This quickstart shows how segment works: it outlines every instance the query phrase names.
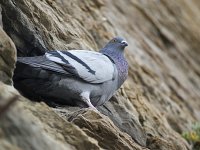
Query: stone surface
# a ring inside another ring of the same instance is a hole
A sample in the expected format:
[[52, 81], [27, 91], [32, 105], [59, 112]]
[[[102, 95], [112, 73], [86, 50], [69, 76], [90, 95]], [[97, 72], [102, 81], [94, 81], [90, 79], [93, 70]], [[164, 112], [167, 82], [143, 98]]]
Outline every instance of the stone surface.
[[[24, 110], [21, 104], [18, 103], [19, 99], [18, 97], [17, 102], [16, 102], [5, 111], [7, 112], [1, 113], [0, 124], [0, 129], [1, 133], [0, 140], [3, 146], [6, 147], [12, 147], [12, 149], [17, 149], [21, 147], [21, 149], [33, 149], [35, 150], [48, 148], [49, 149], [66, 149], [68, 148], [64, 148], [64, 146], [69, 147], [66, 143], [66, 145], [62, 145], [59, 141], [59, 143], [56, 142], [50, 137], [42, 130], [42, 126], [36, 125], [40, 122], [34, 122], [34, 120], [33, 115], [28, 112]], [[0, 88], [1, 92], [0, 95], [1, 103], [0, 108], [2, 109], [5, 105], [7, 103], [14, 97], [18, 96], [19, 98], [18, 92], [12, 87], [6, 85], [1, 82], [0, 84]], [[9, 146], [10, 144], [8, 143], [10, 143], [14, 146]], [[51, 146], [51, 143], [55, 143], [53, 144]]]
[[[137, 113], [134, 107], [132, 107], [129, 101], [125, 101], [127, 100], [122, 96], [119, 94], [111, 98], [110, 102], [107, 103], [103, 106], [98, 107], [98, 110], [102, 113], [107, 116], [112, 120], [115, 125], [123, 131], [130, 135], [134, 140], [134, 141], [140, 145], [145, 147], [146, 145], [147, 136], [138, 119]], [[126, 107], [127, 106], [129, 107]]]
[[[79, 48], [95, 48], [96, 46], [94, 41], [90, 34], [85, 30], [77, 20], [61, 11], [59, 7], [55, 3], [54, 1], [48, 1], [50, 0], [44, 1], [37, 0], [31, 1], [26, 0], [20, 1], [2, 0], [2, 12], [3, 18], [4, 29], [12, 39], [16, 45], [18, 50], [18, 56], [30, 56], [39, 55], [43, 54], [46, 50], [60, 49]], [[17, 20], [14, 18], [19, 18]]]
[[[102, 149], [98, 145], [97, 141], [87, 136], [83, 131], [73, 124], [68, 122], [64, 120], [51, 109], [46, 105], [42, 103], [36, 103], [29, 101], [21, 96], [20, 97], [18, 93], [12, 86], [7, 86], [0, 81], [0, 92], [1, 90], [0, 97], [0, 110], [1, 114], [0, 119], [0, 142], [2, 147], [10, 147], [13, 149], [22, 148], [20, 149], [33, 150], [45, 149], [54, 150], [64, 150], [73, 149], [71, 150], [80, 149], [86, 150], [91, 149]], [[17, 96], [17, 101], [6, 110], [2, 113], [2, 109], [12, 98]]]
[[141, 148], [139, 145], [135, 144], [129, 135], [122, 132], [117, 128], [109, 118], [105, 116], [90, 110], [83, 110], [77, 113], [78, 112], [76, 112], [70, 116], [69, 120], [76, 124], [77, 125], [88, 135], [94, 138], [98, 141], [100, 146], [105, 149], [120, 150], [118, 149], [129, 150], [133, 149], [137, 150], [140, 150]]
[[2, 16], [1, 11], [2, 13], [2, 9], [0, 5], [0, 26], [3, 27]]
[[15, 66], [16, 56], [16, 49], [14, 44], [11, 40], [6, 34], [3, 30], [1, 26], [0, 27], [0, 81], [2, 81], [7, 84], [12, 84], [12, 79], [11, 79], [13, 75], [13, 71]]
[[[109, 102], [97, 109], [103, 114], [96, 113], [89, 110], [83, 110], [79, 111], [79, 108], [64, 106], [49, 107], [43, 103], [38, 103], [25, 100], [19, 102], [23, 109], [41, 123], [35, 125], [39, 128], [44, 127], [44, 134], [49, 136], [52, 140], [57, 139], [56, 143], [66, 144], [76, 149], [84, 148], [85, 142], [90, 144], [89, 149], [96, 149], [107, 148], [115, 149], [119, 148], [130, 149], [180, 150], [190, 149], [189, 144], [179, 135], [184, 131], [190, 128], [192, 123], [200, 120], [200, 61], [199, 57], [200, 51], [200, 33], [199, 29], [200, 23], [199, 15], [200, 11], [200, 4], [198, 0], [189, 1], [187, 0], [155, 0], [151, 1], [131, 0], [122, 1], [118, 0], [107, 1], [103, 0], [90, 0], [86, 1], [78, 0], [20, 0], [1, 0], [3, 25], [4, 29], [14, 42], [17, 48], [19, 56], [28, 56], [39, 55], [43, 53], [47, 50], [60, 49], [87, 49], [96, 50], [104, 45], [107, 40], [117, 35], [125, 37], [130, 45], [125, 52], [130, 65], [129, 74], [129, 78], [123, 86]], [[0, 57], [5, 56], [10, 62], [4, 62], [8, 67], [0, 67], [1, 72], [10, 72], [6, 78], [0, 78], [7, 83], [11, 83], [14, 57], [12, 49], [7, 56], [6, 52], [0, 53]], [[6, 139], [6, 140], [11, 147], [18, 148], [15, 144]], [[66, 134], [72, 126], [74, 134]], [[5, 33], [0, 37], [0, 41], [6, 37]], [[7, 144], [4, 137], [0, 143]], [[57, 126], [55, 120], [59, 122]], [[106, 114], [108, 117], [101, 115]], [[84, 137], [85, 141], [80, 138]]]

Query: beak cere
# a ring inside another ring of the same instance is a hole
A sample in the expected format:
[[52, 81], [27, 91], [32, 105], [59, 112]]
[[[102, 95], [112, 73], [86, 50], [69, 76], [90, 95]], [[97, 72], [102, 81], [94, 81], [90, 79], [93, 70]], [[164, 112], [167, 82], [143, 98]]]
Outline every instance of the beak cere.
[[126, 47], [127, 45], [128, 47], [128, 43], [124, 40], [120, 42], [122, 43], [121, 44]]

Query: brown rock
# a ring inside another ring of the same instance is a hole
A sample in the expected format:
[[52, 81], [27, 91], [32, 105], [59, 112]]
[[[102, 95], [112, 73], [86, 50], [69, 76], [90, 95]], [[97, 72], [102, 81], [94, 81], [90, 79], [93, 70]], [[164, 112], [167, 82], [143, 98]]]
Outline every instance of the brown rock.
[[14, 44], [11, 40], [3, 30], [1, 26], [0, 27], [0, 81], [2, 81], [7, 84], [12, 84], [12, 80], [13, 72], [15, 66], [16, 58], [16, 49]]
[[[198, 1], [176, 0], [178, 1], [170, 0], [166, 1], [162, 0], [147, 1], [133, 0], [122, 1], [118, 0], [109, 1], [99, 0], [92, 1], [70, 0], [66, 1], [62, 0], [45, 0], [41, 1], [37, 0], [1, 0], [2, 11], [4, 29], [14, 42], [18, 50], [18, 55], [25, 56], [29, 56], [41, 54], [48, 49], [94, 49], [101, 48], [107, 40], [116, 35], [124, 36], [127, 40], [129, 44], [126, 54], [130, 65], [129, 72], [129, 78], [113, 99], [102, 107], [98, 108], [102, 113], [107, 115], [111, 120], [104, 116], [90, 111], [82, 111], [78, 113], [74, 108], [61, 106], [55, 109], [60, 116], [59, 117], [49, 108], [45, 104], [22, 101], [20, 103], [37, 120], [44, 126], [48, 135], [52, 138], [58, 138], [60, 134], [59, 142], [73, 146], [76, 148], [84, 147], [84, 143], [90, 143], [91, 148], [101, 149], [99, 147], [107, 148], [142, 149], [144, 146], [148, 148], [161, 150], [170, 149], [174, 150], [185, 149], [190, 149], [189, 145], [181, 136], [182, 132], [189, 129], [192, 123], [200, 120], [200, 64], [199, 53], [200, 41], [199, 20], [200, 6]], [[74, 118], [73, 122], [79, 126], [75, 131], [77, 135], [75, 133], [68, 137], [66, 133], [73, 125], [66, 123], [66, 118]], [[0, 68], [4, 72], [10, 72], [7, 77], [3, 78], [3, 81], [8, 82], [12, 75], [13, 66], [5, 63], [8, 67]], [[103, 138], [99, 137], [98, 129], [101, 129]], [[13, 58], [12, 54], [8, 54], [5, 58]], [[75, 135], [78, 144], [72, 142]], [[54, 119], [60, 123], [56, 126]], [[83, 136], [85, 141], [81, 142]]]
[[3, 27], [2, 19], [2, 15], [1, 14], [2, 8], [0, 6], [0, 26]]
[[[14, 42], [18, 50], [18, 56], [27, 56], [42, 55], [45, 51], [55, 49], [62, 49], [83, 48], [96, 48], [95, 42], [89, 33], [82, 27], [80, 23], [70, 16], [61, 11], [59, 7], [56, 6], [54, 2], [48, 3], [51, 1], [37, 1], [39, 0], [31, 1], [24, 0], [22, 1], [2, 0], [0, 3], [2, 3], [2, 10], [3, 8], [2, 15], [3, 15], [4, 29]], [[21, 18], [16, 20], [15, 18]]]
[[[16, 149], [18, 147], [22, 149], [30, 150], [47, 149], [51, 150], [84, 149], [82, 150], [94, 149], [96, 150], [101, 149], [98, 145], [96, 140], [89, 137], [75, 125], [64, 120], [60, 117], [43, 103], [34, 103], [25, 99], [19, 95], [17, 91], [13, 87], [0, 83], [0, 92], [1, 90], [0, 97], [0, 116], [0, 142], [1, 146], [8, 147], [13, 147]], [[15, 96], [18, 96], [17, 102], [8, 108], [2, 113], [2, 109], [5, 105], [7, 103]]]
[[1, 150], [23, 150], [19, 148], [20, 147], [15, 146], [3, 139], [4, 140], [0, 140]]
[[132, 149], [136, 150], [140, 150], [142, 149], [139, 145], [135, 143], [129, 135], [120, 131], [113, 123], [109, 118], [99, 113], [97, 113], [92, 110], [81, 110], [83, 111], [76, 112], [73, 114], [71, 116], [69, 120], [76, 124], [77, 125], [89, 136], [94, 138], [98, 141], [100, 146], [105, 149], [120, 150], [118, 149], [128, 150], [132, 150]]
[[[125, 132], [131, 136], [134, 140], [136, 142], [140, 145], [145, 147], [146, 145], [146, 141], [147, 137], [145, 132], [140, 123], [138, 119], [137, 113], [134, 109], [134, 107], [131, 107], [129, 103], [129, 101], [127, 101], [119, 94], [111, 98], [110, 102], [107, 103], [103, 106], [98, 107], [99, 111], [110, 118], [113, 122], [120, 130]], [[126, 105], [128, 106], [130, 107], [126, 107]], [[134, 111], [135, 113], [135, 114], [133, 113]]]

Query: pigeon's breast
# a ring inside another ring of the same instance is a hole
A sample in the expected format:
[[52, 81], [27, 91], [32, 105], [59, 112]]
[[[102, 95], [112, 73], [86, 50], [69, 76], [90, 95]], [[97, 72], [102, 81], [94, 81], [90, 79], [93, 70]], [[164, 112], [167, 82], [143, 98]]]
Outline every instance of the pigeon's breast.
[[118, 72], [118, 77], [119, 75], [118, 82], [118, 88], [122, 85], [127, 78], [128, 76], [128, 65], [127, 61], [123, 59], [124, 60], [117, 61], [116, 64]]

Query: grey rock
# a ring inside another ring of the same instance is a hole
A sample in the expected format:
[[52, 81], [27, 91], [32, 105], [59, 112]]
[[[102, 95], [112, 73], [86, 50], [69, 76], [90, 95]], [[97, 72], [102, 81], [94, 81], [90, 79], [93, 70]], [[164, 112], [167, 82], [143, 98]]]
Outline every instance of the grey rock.
[[137, 116], [134, 115], [134, 114], [127, 110], [127, 108], [122, 104], [124, 103], [119, 101], [125, 101], [123, 97], [119, 95], [118, 94], [118, 98], [115, 96], [112, 97], [110, 101], [105, 103], [103, 106], [99, 106], [98, 109], [100, 112], [109, 117], [118, 128], [131, 136], [135, 142], [136, 142], [140, 145], [146, 147], [146, 144], [147, 136], [139, 121], [137, 120]]
[[[33, 26], [28, 18], [25, 13], [22, 13], [17, 7], [15, 1], [8, 0], [2, 0], [0, 3], [1, 5], [2, 3], [2, 17], [4, 29], [6, 32], [17, 45], [18, 51], [18, 55], [39, 55], [44, 54], [45, 50], [46, 52], [46, 47], [43, 40], [41, 36], [37, 34], [37, 28]], [[25, 8], [24, 7], [23, 2], [20, 2], [22, 9], [27, 9]], [[13, 21], [12, 18], [21, 18], [19, 19], [14, 19], [16, 23], [11, 22]], [[11, 19], [9, 19], [7, 21], [7, 17]], [[9, 10], [9, 11], [6, 10], [10, 9]]]

